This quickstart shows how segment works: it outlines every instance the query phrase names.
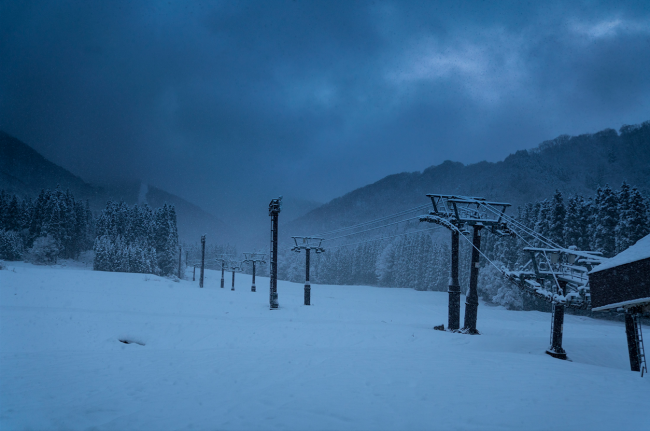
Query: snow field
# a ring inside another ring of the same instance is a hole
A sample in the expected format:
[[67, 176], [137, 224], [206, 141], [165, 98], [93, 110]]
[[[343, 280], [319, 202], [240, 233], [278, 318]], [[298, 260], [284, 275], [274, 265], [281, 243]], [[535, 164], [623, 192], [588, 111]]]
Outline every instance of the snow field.
[[[550, 314], [535, 312], [518, 312], [480, 305], [477, 325], [483, 335], [472, 336], [435, 331], [431, 327], [447, 321], [447, 293], [354, 286], [312, 286], [312, 306], [303, 306], [303, 285], [279, 281], [280, 310], [268, 310], [268, 278], [257, 277], [257, 293], [250, 292], [250, 275], [236, 274], [236, 291], [230, 291], [230, 273], [226, 273], [226, 288], [219, 289], [220, 272], [207, 270], [204, 290], [198, 288], [198, 281], [174, 281], [150, 275], [96, 272], [80, 268], [42, 267], [9, 262], [9, 270], [0, 271], [0, 429], [241, 429], [365, 429], [385, 430], [452, 429], [650, 429], [650, 380], [630, 372], [623, 324], [566, 315], [564, 346], [573, 362], [555, 360], [543, 353], [549, 342]], [[122, 344], [120, 338], [145, 344]]]

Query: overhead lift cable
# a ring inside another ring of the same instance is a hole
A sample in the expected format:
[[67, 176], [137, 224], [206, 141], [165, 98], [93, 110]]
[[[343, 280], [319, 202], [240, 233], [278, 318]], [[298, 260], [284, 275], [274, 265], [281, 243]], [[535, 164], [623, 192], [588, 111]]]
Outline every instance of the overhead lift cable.
[[383, 228], [391, 226], [409, 221], [419, 219], [419, 217], [412, 217], [410, 218], [394, 222], [384, 225], [374, 227], [364, 230], [358, 232], [354, 232], [349, 234], [338, 236], [339, 237], [329, 238], [323, 239], [323, 241], [329, 241], [333, 240], [347, 237], [367, 232], [374, 230]]
[[360, 228], [372, 224], [391, 219], [397, 217], [402, 216], [415, 211], [420, 211], [429, 205], [422, 205], [410, 209], [401, 211], [397, 213], [382, 217], [364, 222], [346, 227], [333, 230], [318, 234], [317, 237], [322, 237], [344, 231], [349, 230]]
[[377, 237], [366, 240], [353, 243], [349, 243], [331, 247], [333, 246], [328, 247], [329, 250], [336, 249], [349, 246], [362, 244], [385, 240], [390, 239], [397, 237], [429, 231], [438, 230], [442, 228], [442, 226], [434, 226], [436, 227], [425, 229], [413, 230], [411, 231], [393, 235], [386, 237]]

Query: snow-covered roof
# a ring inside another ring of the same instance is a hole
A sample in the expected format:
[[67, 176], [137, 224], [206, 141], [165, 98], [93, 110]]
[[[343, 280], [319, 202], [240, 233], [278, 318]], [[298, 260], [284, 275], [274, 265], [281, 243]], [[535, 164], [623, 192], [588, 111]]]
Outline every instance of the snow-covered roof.
[[612, 258], [604, 260], [604, 262], [593, 269], [590, 273], [601, 271], [645, 259], [650, 258], [650, 235], [647, 235], [639, 240], [633, 245]]

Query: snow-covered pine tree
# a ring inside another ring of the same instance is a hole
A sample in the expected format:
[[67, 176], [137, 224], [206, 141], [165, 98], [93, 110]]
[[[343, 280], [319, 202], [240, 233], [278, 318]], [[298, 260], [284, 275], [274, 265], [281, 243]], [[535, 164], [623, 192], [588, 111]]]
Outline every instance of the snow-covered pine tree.
[[587, 229], [589, 221], [586, 215], [584, 199], [576, 194], [568, 199], [563, 235], [564, 239], [564, 245], [569, 246], [575, 245], [579, 250], [586, 250], [589, 246], [589, 242], [587, 236]]
[[20, 214], [20, 209], [17, 197], [14, 194], [6, 207], [4, 229], [9, 231], [20, 232], [20, 223], [21, 219]]
[[630, 244], [631, 245], [635, 243], [640, 239], [650, 234], [650, 222], [648, 214], [649, 207], [647, 202], [635, 187], [631, 189], [630, 196], [630, 215], [628, 239]]
[[[535, 204], [536, 209], [538, 208], [535, 219], [535, 226], [534, 230], [539, 234], [544, 237], [548, 238], [550, 234], [550, 221], [551, 205], [548, 200], [544, 200]], [[537, 246], [541, 246], [543, 244], [537, 244]]]
[[111, 241], [106, 235], [102, 235], [95, 239], [93, 248], [94, 254], [93, 266], [93, 270], [100, 271], [110, 271], [107, 244]]
[[621, 188], [617, 194], [618, 210], [618, 220], [615, 229], [615, 241], [616, 253], [619, 253], [633, 244], [630, 240], [629, 236], [631, 231], [630, 226], [632, 219], [630, 196], [630, 186], [624, 181], [621, 186]]
[[593, 250], [602, 252], [605, 257], [612, 257], [616, 252], [616, 244], [615, 229], [618, 222], [618, 207], [617, 196], [607, 184], [604, 189], [599, 188], [597, 194], [595, 202], [595, 209], [592, 221], [593, 235]]
[[564, 231], [566, 211], [562, 193], [557, 189], [550, 203], [550, 207], [548, 229], [548, 238], [555, 243], [562, 246], [564, 238]]
[[15, 261], [21, 259], [23, 254], [23, 240], [17, 232], [0, 229], [0, 259], [10, 261]]

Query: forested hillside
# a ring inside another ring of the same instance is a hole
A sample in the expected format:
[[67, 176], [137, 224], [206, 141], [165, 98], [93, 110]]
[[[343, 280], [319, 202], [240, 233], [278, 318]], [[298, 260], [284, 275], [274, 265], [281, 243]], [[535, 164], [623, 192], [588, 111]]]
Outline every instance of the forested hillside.
[[[337, 244], [311, 259], [311, 282], [319, 284], [369, 285], [443, 291], [448, 289], [450, 258], [449, 236], [443, 227], [438, 230], [442, 235], [414, 230], [418, 223], [414, 222], [404, 232], [388, 240], [376, 240], [366, 239], [355, 245], [348, 246]], [[569, 195], [557, 190], [551, 198], [528, 203], [518, 210], [517, 221], [546, 238], [565, 247], [575, 246], [580, 250], [599, 251], [606, 257], [612, 257], [650, 233], [650, 199], [642, 195], [638, 189], [623, 182], [619, 191], [606, 186], [599, 189], [592, 196]], [[522, 249], [527, 246], [541, 246], [541, 244], [527, 244], [522, 238], [498, 237], [486, 231], [481, 248], [488, 258], [480, 257], [481, 268], [479, 285], [479, 293], [484, 300], [516, 309], [524, 307], [523, 297], [516, 287], [504, 281], [496, 267], [515, 269], [530, 258]], [[305, 255], [284, 250], [279, 266], [280, 278], [296, 282], [305, 281]], [[460, 267], [460, 281], [464, 292], [468, 288], [471, 239], [461, 240]]]
[[496, 163], [483, 162], [466, 166], [461, 163], [448, 161], [420, 172], [395, 174], [353, 191], [314, 210], [287, 226], [287, 235], [298, 235], [313, 234], [361, 222], [427, 203], [426, 193], [458, 194], [484, 197], [491, 200], [510, 202], [516, 207], [531, 202], [551, 197], [556, 190], [561, 190], [566, 195], [579, 194], [585, 196], [593, 196], [598, 188], [609, 184], [615, 187], [625, 181], [638, 187], [639, 191], [647, 195], [650, 190], [650, 121], [634, 126], [624, 126], [617, 132], [610, 128], [597, 133], [572, 137], [564, 136], [542, 143], [536, 149], [519, 151]]

